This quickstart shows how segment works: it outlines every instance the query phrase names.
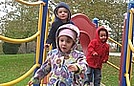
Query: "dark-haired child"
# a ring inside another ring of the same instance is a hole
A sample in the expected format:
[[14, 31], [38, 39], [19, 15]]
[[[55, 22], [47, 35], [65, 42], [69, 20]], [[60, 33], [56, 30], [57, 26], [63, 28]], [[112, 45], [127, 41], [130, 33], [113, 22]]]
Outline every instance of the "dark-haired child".
[[87, 78], [86, 80], [86, 84], [89, 84], [86, 86], [90, 85], [90, 84], [94, 78], [94, 86], [100, 86], [101, 78], [101, 74], [102, 64], [107, 62], [109, 55], [109, 45], [106, 43], [108, 39], [108, 31], [102, 26], [101, 26], [97, 28], [96, 33], [96, 38], [92, 40], [91, 41], [88, 46], [88, 50], [87, 54], [88, 53], [86, 57], [88, 65], [88, 69], [86, 73]]

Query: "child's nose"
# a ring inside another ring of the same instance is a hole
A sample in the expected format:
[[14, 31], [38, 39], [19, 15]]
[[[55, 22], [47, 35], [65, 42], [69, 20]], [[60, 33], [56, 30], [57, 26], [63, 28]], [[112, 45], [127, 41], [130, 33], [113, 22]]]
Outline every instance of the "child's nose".
[[64, 12], [61, 13], [64, 14]]
[[66, 45], [66, 42], [64, 40], [63, 44]]

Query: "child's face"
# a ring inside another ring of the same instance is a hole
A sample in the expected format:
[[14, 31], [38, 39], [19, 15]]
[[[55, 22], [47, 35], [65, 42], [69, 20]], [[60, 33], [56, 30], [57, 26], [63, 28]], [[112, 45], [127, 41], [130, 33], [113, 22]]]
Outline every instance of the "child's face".
[[68, 10], [66, 8], [62, 7], [60, 7], [59, 9], [58, 7], [57, 13], [57, 17], [61, 19], [62, 20], [67, 20], [68, 16]]
[[106, 31], [100, 31], [99, 36], [102, 43], [103, 41], [103, 43], [107, 40], [107, 36]]
[[69, 38], [71, 37], [66, 36], [62, 35], [64, 36], [60, 36], [59, 39], [59, 46], [62, 52], [67, 53], [69, 53], [71, 49], [74, 42], [73, 39]]

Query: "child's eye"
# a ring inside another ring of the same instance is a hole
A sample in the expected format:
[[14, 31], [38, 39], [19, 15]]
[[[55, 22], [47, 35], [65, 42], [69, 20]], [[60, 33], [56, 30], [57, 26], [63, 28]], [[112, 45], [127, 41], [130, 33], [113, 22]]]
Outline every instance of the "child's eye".
[[60, 40], [62, 42], [65, 40]]
[[106, 35], [102, 35], [99, 37], [106, 37]]
[[68, 11], [63, 11], [66, 13], [68, 13]]
[[59, 11], [59, 13], [62, 13], [62, 11]]
[[67, 43], [68, 43], [72, 42], [68, 40]]

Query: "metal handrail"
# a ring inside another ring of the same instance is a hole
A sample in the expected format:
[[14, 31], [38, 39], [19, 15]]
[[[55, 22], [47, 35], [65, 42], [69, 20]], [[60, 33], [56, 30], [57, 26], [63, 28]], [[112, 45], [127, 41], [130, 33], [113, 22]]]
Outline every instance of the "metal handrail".
[[122, 45], [113, 39], [109, 37], [108, 38], [109, 40], [117, 44], [121, 47]]
[[6, 41], [7, 42], [16, 44], [23, 43], [31, 41], [37, 37], [40, 33], [40, 31], [37, 32], [37, 33], [30, 37], [23, 39], [15, 39], [7, 37], [0, 35], [0, 40]]
[[120, 70], [120, 68], [108, 61], [107, 60], [107, 64], [108, 64], [118, 70]]

